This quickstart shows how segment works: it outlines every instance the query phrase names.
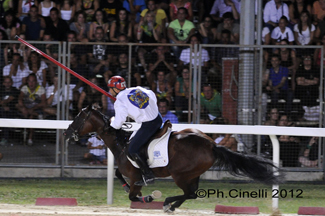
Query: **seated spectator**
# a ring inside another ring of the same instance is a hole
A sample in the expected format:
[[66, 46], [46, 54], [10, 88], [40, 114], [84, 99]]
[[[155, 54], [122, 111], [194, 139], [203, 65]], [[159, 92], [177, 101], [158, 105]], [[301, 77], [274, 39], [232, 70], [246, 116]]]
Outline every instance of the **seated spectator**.
[[[313, 57], [314, 59], [314, 65], [318, 66], [320, 69], [321, 59], [321, 49], [315, 49]], [[324, 50], [325, 50], [325, 34], [324, 34], [321, 39], [321, 42], [317, 44], [319, 45], [322, 45]], [[323, 52], [324, 57], [323, 58], [323, 63], [325, 66], [325, 52]]]
[[63, 0], [57, 7], [60, 11], [60, 15], [61, 19], [62, 19], [68, 23], [70, 23], [75, 15], [76, 10], [76, 6], [74, 2], [74, 0]]
[[144, 16], [149, 12], [154, 12], [155, 16], [155, 20], [158, 25], [161, 26], [161, 31], [163, 35], [163, 37], [166, 37], [166, 27], [167, 17], [165, 11], [162, 9], [158, 9], [156, 5], [155, 0], [149, 0], [147, 3], [147, 9], [145, 9], [141, 12], [140, 16], [141, 16], [140, 22], [144, 20]]
[[132, 39], [132, 25], [129, 21], [128, 13], [125, 9], [121, 9], [118, 13], [118, 15], [116, 21], [111, 24], [110, 31], [110, 40], [114, 42], [117, 42], [118, 40], [118, 36], [122, 34], [127, 36], [129, 38], [127, 39]]
[[[13, 53], [19, 53], [22, 58], [24, 63], [27, 62], [28, 59], [31, 52], [31, 49], [29, 47], [22, 43], [18, 43], [20, 44], [13, 44]], [[26, 40], [25, 34], [20, 34], [19, 37], [24, 40]]]
[[269, 28], [270, 32], [272, 32], [274, 28], [278, 26], [279, 24], [280, 19], [284, 16], [287, 18], [287, 21], [290, 20], [289, 13], [289, 9], [287, 4], [282, 2], [282, 0], [272, 0], [268, 2], [267, 2], [264, 8], [263, 14], [263, 18], [265, 25], [265, 26]]
[[300, 162], [302, 167], [317, 167], [322, 164], [323, 161], [322, 156], [319, 161], [318, 154], [318, 137], [312, 137], [309, 141], [305, 148], [302, 156], [299, 156], [299, 162]]
[[290, 45], [293, 45], [294, 39], [295, 41], [294, 36], [292, 31], [288, 26], [287, 28], [288, 22], [288, 21], [286, 17], [284, 16], [282, 16], [279, 21], [279, 26], [274, 28], [271, 34], [272, 42], [272, 44], [279, 44], [280, 41], [284, 39], [286, 39], [288, 40]]
[[92, 137], [88, 139], [87, 146], [88, 149], [90, 150], [89, 153], [85, 153], [84, 157], [85, 159], [89, 159], [91, 160], [90, 165], [100, 164], [107, 165], [106, 151], [106, 147], [104, 142], [100, 136], [98, 135], [94, 136], [92, 136]]
[[314, 21], [313, 23], [316, 27], [318, 24], [318, 23], [322, 21], [325, 17], [325, 0], [317, 0], [319, 1], [314, 1], [312, 9], [313, 13], [313, 19]]
[[182, 8], [186, 8], [188, 10], [188, 14], [186, 18], [187, 20], [192, 21], [193, 21], [193, 14], [192, 5], [191, 1], [185, 0], [172, 0], [169, 6], [169, 10], [170, 16], [171, 21], [175, 21], [173, 20], [178, 19], [178, 9], [184, 7]]
[[97, 27], [102, 27], [104, 31], [105, 36], [106, 40], [108, 37], [107, 33], [109, 29], [109, 24], [107, 23], [106, 14], [105, 12], [100, 9], [97, 9], [95, 13], [93, 18], [93, 22], [90, 24], [90, 28], [88, 33], [88, 37], [90, 40], [94, 40], [95, 38], [95, 32]]
[[36, 5], [32, 5], [29, 12], [29, 16], [25, 17], [23, 21], [22, 22], [22, 34], [23, 32], [26, 36], [26, 40], [41, 40], [43, 37], [44, 32], [45, 20], [41, 17], [38, 14], [38, 8]]
[[99, 8], [106, 14], [107, 20], [104, 21], [108, 21], [109, 24], [112, 24], [113, 21], [117, 19], [118, 12], [123, 8], [123, 5], [121, 1], [117, 0], [104, 0], [100, 1], [100, 6]]
[[217, 28], [215, 28], [212, 24], [212, 20], [211, 16], [206, 16], [208, 17], [205, 17], [203, 22], [201, 24], [200, 22], [199, 28], [198, 30], [200, 35], [202, 39], [202, 44], [213, 44], [216, 42], [217, 38]]
[[8, 37], [8, 40], [13, 40], [15, 36], [20, 34], [20, 21], [16, 18], [14, 13], [13, 10], [8, 10], [7, 12], [6, 10], [4, 17], [0, 19], [0, 29], [4, 30], [6, 33]]
[[[193, 23], [192, 22], [185, 19], [188, 14], [188, 12], [186, 8], [183, 7], [178, 9], [178, 19], [176, 19], [169, 24], [168, 31], [168, 35], [170, 42], [170, 43], [177, 44], [184, 44], [188, 42], [191, 35], [192, 36], [195, 32], [195, 27]], [[179, 46], [174, 46], [172, 47], [175, 57], [179, 58], [181, 50]]]
[[217, 40], [221, 40], [221, 35], [223, 30], [227, 29], [228, 30], [231, 32], [231, 42], [235, 43], [233, 44], [238, 44], [239, 42], [239, 25], [238, 23], [234, 23], [234, 19], [232, 14], [231, 12], [227, 12], [223, 14], [223, 22], [218, 25], [217, 32]]
[[[137, 23], [139, 23], [140, 19], [140, 14], [145, 8], [146, 10], [146, 5], [145, 0], [136, 0], [132, 1], [128, 0], [124, 0], [123, 3], [123, 8], [125, 8], [130, 14], [130, 21]], [[130, 3], [131, 1], [131, 5]]]
[[[48, 116], [48, 117], [52, 117], [57, 115], [58, 104], [58, 100], [62, 102], [63, 102], [63, 96], [67, 103], [71, 105], [72, 104], [73, 96], [72, 89], [65, 84], [61, 85], [63, 84], [60, 85], [64, 87], [59, 88], [58, 83], [58, 76], [56, 75], [53, 80], [53, 85], [49, 86], [46, 90], [46, 100], [47, 106], [42, 110], [44, 110], [44, 114]], [[73, 119], [71, 115], [71, 113], [68, 118], [69, 120]], [[73, 107], [71, 106], [67, 106], [71, 108]]]
[[0, 69], [2, 70], [4, 66], [4, 65], [8, 65], [9, 64], [8, 57], [8, 44], [5, 43], [6, 39], [7, 41], [8, 39], [6, 32], [4, 30], [0, 29], [0, 41], [1, 39], [2, 43], [0, 43]]
[[173, 91], [172, 87], [166, 78], [165, 73], [164, 71], [158, 71], [157, 76], [157, 80], [152, 84], [151, 89], [156, 95], [158, 100], [159, 99], [165, 98], [169, 103], [170, 105], [172, 102], [172, 91]]
[[288, 87], [288, 79], [287, 81], [289, 71], [288, 68], [280, 66], [280, 57], [277, 55], [273, 55], [271, 58], [271, 63], [272, 67], [270, 69], [268, 81], [268, 85], [267, 85], [266, 89], [271, 97], [271, 102], [273, 107], [277, 107], [275, 106], [278, 105], [278, 101], [280, 98], [286, 100], [286, 113], [290, 113], [292, 108], [292, 105], [293, 95], [291, 91]]
[[[237, 146], [239, 138], [238, 135], [226, 134], [213, 134], [212, 137], [217, 145], [219, 145], [223, 146], [232, 151], [237, 152]], [[226, 119], [225, 119], [222, 117], [218, 117], [214, 119], [211, 124], [224, 125], [228, 124]]]
[[99, 0], [77, 0], [76, 7], [76, 11], [82, 10], [83, 11], [86, 13], [86, 20], [87, 22], [91, 22], [92, 20], [92, 18], [95, 12], [99, 7]]
[[189, 98], [192, 97], [193, 93], [193, 88], [194, 80], [193, 83], [191, 85], [191, 90], [189, 89], [190, 87], [190, 78], [189, 69], [188, 67], [184, 67], [184, 68], [182, 71], [182, 77], [177, 78], [177, 80], [174, 88], [175, 90], [175, 104], [176, 114], [179, 120], [180, 119], [182, 118], [182, 111], [184, 110], [188, 110], [189, 104]]
[[[40, 48], [40, 50], [45, 50], [42, 52], [44, 52], [51, 57], [56, 60], [59, 61], [59, 53], [58, 55], [59, 49], [59, 45], [57, 44], [52, 44], [44, 42], [44, 44], [39, 44]], [[50, 78], [49, 82], [53, 82], [53, 79], [56, 73], [58, 73], [58, 65], [57, 65], [53, 62], [49, 60], [44, 58], [43, 60], [46, 64], [48, 67], [49, 78]], [[53, 39], [50, 33], [49, 32], [45, 32], [44, 34], [43, 41], [53, 41]]]
[[54, 7], [56, 7], [56, 3], [54, 1], [48, 0], [41, 0], [39, 6], [39, 14], [43, 17], [49, 17], [50, 15], [50, 10]]
[[[46, 99], [45, 90], [43, 86], [39, 85], [37, 79], [36, 75], [33, 73], [27, 77], [27, 85], [24, 85], [21, 89], [21, 91], [18, 98], [18, 103], [16, 106], [18, 110], [24, 118], [33, 119], [37, 118], [42, 119], [43, 117], [43, 109], [46, 105]], [[32, 142], [33, 134], [34, 130], [32, 128], [28, 130], [30, 131], [28, 138], [28, 145], [33, 145], [33, 140]]]
[[301, 99], [301, 104], [305, 112], [304, 117], [305, 120], [314, 121], [318, 121], [320, 113], [320, 104], [316, 101], [319, 99], [320, 77], [320, 73], [319, 69], [315, 68], [312, 63], [312, 58], [310, 55], [306, 55], [303, 60], [303, 66], [298, 69], [296, 76], [296, 96]]
[[310, 15], [312, 12], [312, 8], [310, 4], [305, 0], [296, 0], [298, 1], [293, 1], [292, 4], [289, 5], [289, 14], [290, 20], [293, 25], [298, 24], [299, 20], [300, 20], [301, 14], [303, 11], [307, 11]]
[[47, 17], [46, 22], [46, 27], [45, 31], [47, 31], [55, 41], [65, 41], [66, 39], [67, 32], [69, 31], [69, 27], [67, 23], [59, 17], [59, 11], [57, 8], [53, 7], [50, 11], [50, 17]]
[[231, 12], [232, 13], [235, 20], [239, 20], [240, 16], [240, 8], [241, 6], [240, 1], [236, 0], [224, 0], [226, 1], [220, 0], [215, 0], [212, 8], [210, 12], [210, 13], [215, 21], [220, 22], [222, 21], [223, 14], [227, 12]]
[[32, 5], [34, 5], [38, 7], [38, 1], [32, 0], [19, 0], [18, 5], [18, 10], [17, 17], [21, 20], [22, 20], [26, 17], [27, 17]]
[[165, 122], [169, 119], [172, 124], [179, 124], [177, 116], [169, 111], [169, 101], [165, 98], [160, 98], [158, 101], [158, 106], [159, 112], [161, 115], [164, 123]]
[[77, 11], [75, 14], [74, 19], [75, 21], [70, 24], [70, 30], [76, 32], [77, 36], [77, 40], [81, 42], [87, 42], [88, 40], [87, 36], [88, 36], [89, 29], [89, 25], [86, 21], [86, 15], [84, 11]]
[[22, 57], [18, 53], [14, 53], [13, 55], [12, 64], [10, 64], [4, 67], [3, 70], [3, 76], [8, 76], [12, 78], [13, 82], [13, 87], [15, 87], [18, 89], [20, 89], [26, 82], [26, 78], [28, 75], [28, 67], [25, 66], [22, 61]]
[[265, 125], [271, 126], [275, 126], [278, 125], [279, 115], [278, 109], [276, 108], [271, 108], [268, 113], [268, 117], [264, 124]]
[[209, 84], [204, 84], [203, 87], [203, 91], [201, 94], [201, 112], [206, 113], [208, 114], [209, 118], [211, 121], [218, 117], [221, 117], [222, 115], [222, 98], [220, 93], [213, 89], [211, 85]]
[[[12, 77], [6, 76], [3, 79], [3, 85], [0, 92], [0, 117], [3, 118], [16, 118], [17, 114], [17, 111], [15, 106], [18, 102], [19, 90], [11, 85], [13, 85]], [[6, 145], [8, 144], [9, 134], [9, 128], [2, 128], [2, 138], [0, 144], [1, 145]]]
[[37, 79], [40, 85], [41, 85], [45, 88], [47, 85], [47, 79], [46, 81], [47, 75], [47, 71], [48, 67], [46, 63], [43, 61], [41, 59], [40, 55], [36, 52], [32, 51], [28, 60], [28, 67], [29, 73], [35, 73], [37, 77]]

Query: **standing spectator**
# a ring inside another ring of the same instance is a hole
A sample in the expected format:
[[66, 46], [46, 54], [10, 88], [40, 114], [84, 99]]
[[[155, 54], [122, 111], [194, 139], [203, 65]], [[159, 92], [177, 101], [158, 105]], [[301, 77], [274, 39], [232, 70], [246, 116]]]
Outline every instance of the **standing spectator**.
[[3, 76], [8, 76], [12, 78], [13, 82], [13, 87], [15, 87], [18, 89], [20, 89], [24, 84], [25, 86], [26, 78], [29, 74], [28, 72], [28, 68], [24, 65], [22, 61], [22, 57], [18, 53], [14, 53], [13, 55], [12, 64], [10, 64], [4, 67], [3, 70]]
[[47, 85], [47, 79], [46, 81], [47, 75], [47, 71], [48, 67], [46, 63], [43, 61], [38, 53], [33, 51], [30, 55], [29, 59], [28, 60], [28, 67], [29, 73], [33, 73], [35, 74], [40, 85], [41, 85], [45, 88]]
[[39, 5], [39, 12], [42, 17], [49, 17], [50, 15], [50, 10], [54, 7], [56, 7], [56, 3], [54, 1], [48, 0], [42, 0]]
[[105, 14], [106, 12], [107, 20], [110, 23], [108, 24], [112, 24], [113, 21], [117, 19], [118, 12], [123, 8], [123, 5], [121, 1], [117, 0], [101, 0], [100, 3], [100, 7], [98, 8], [102, 9], [102, 10]]
[[239, 42], [239, 25], [238, 23], [234, 23], [234, 19], [232, 13], [228, 12], [227, 12], [223, 14], [223, 22], [218, 25], [217, 30], [217, 40], [221, 40], [221, 35], [222, 31], [226, 29], [230, 31], [231, 33], [231, 42], [235, 43], [233, 44], [238, 44]]
[[298, 24], [295, 25], [294, 28], [295, 41], [297, 45], [312, 45], [314, 36], [314, 33], [316, 29], [314, 25], [312, 23], [311, 17], [308, 11], [302, 11], [299, 19]]
[[272, 68], [271, 66], [269, 76], [268, 81], [269, 79], [266, 89], [269, 93], [271, 97], [271, 101], [273, 108], [274, 106], [275, 108], [278, 103], [279, 98], [285, 99], [286, 101], [286, 113], [290, 113], [292, 104], [293, 96], [291, 91], [289, 90], [288, 85], [288, 79], [287, 81], [289, 71], [288, 68], [280, 66], [280, 57], [277, 55], [273, 55], [271, 58], [271, 62]]
[[[193, 23], [192, 22], [185, 19], [188, 14], [187, 9], [183, 7], [178, 9], [178, 19], [175, 20], [171, 22], [168, 28], [168, 36], [170, 40], [171, 43], [176, 44], [184, 44], [188, 42], [189, 41], [189, 37], [193, 35], [195, 32], [195, 27]], [[172, 48], [175, 56], [178, 58], [180, 57], [180, 51], [181, 51], [179, 46], [173, 46]]]
[[[1, 118], [14, 118], [17, 116], [17, 112], [15, 106], [18, 102], [19, 90], [11, 85], [13, 85], [12, 77], [6, 76], [3, 78], [3, 87], [1, 92], [0, 93], [0, 114]], [[7, 145], [7, 144], [9, 137], [9, 128], [2, 128], [2, 139], [0, 143], [0, 145]]]
[[38, 8], [36, 5], [32, 5], [30, 10], [29, 12], [29, 16], [25, 17], [23, 21], [22, 22], [22, 34], [23, 32], [26, 36], [26, 40], [41, 40], [43, 37], [44, 32], [45, 20], [41, 17], [39, 17], [38, 12]]
[[87, 146], [88, 149], [90, 150], [89, 153], [85, 153], [84, 158], [89, 159], [91, 160], [90, 165], [100, 164], [107, 165], [106, 150], [105, 144], [101, 137], [98, 135], [94, 136], [92, 136], [92, 137], [88, 139]]
[[291, 4], [289, 6], [289, 14], [290, 20], [292, 24], [297, 24], [299, 22], [301, 15], [302, 12], [304, 11], [308, 11], [310, 15], [312, 12], [312, 8], [310, 4], [306, 2], [308, 1], [306, 0], [296, 0]]
[[109, 24], [107, 23], [106, 14], [105, 12], [100, 9], [97, 9], [95, 13], [93, 18], [93, 22], [90, 24], [90, 28], [88, 34], [88, 39], [93, 40], [95, 39], [95, 32], [97, 27], [102, 27], [104, 31], [105, 37], [106, 38], [108, 38], [108, 33], [107, 35], [109, 28]]
[[69, 27], [67, 23], [59, 17], [59, 10], [55, 7], [50, 10], [50, 18], [49, 16], [46, 20], [46, 27], [45, 31], [46, 31], [50, 34], [53, 39], [53, 40], [60, 41], [65, 41], [66, 39], [67, 32], [69, 31]]
[[280, 17], [281, 19], [284, 15], [287, 19], [287, 21], [290, 20], [289, 14], [289, 10], [288, 5], [280, 0], [272, 0], [268, 2], [267, 2], [264, 8], [263, 17], [265, 25], [265, 26], [269, 28], [270, 32], [272, 32], [274, 28], [278, 26], [279, 25]]
[[92, 18], [95, 12], [99, 7], [99, 0], [77, 0], [76, 7], [76, 11], [82, 10], [83, 11], [86, 13], [86, 20], [87, 22], [91, 22], [92, 20]]
[[76, 10], [76, 6], [74, 2], [74, 0], [62, 0], [60, 4], [57, 6], [60, 11], [61, 19], [65, 20], [67, 23], [71, 23], [70, 22], [75, 15]]
[[215, 21], [220, 22], [222, 21], [222, 17], [224, 13], [229, 12], [231, 12], [232, 13], [235, 20], [239, 20], [240, 16], [240, 8], [241, 6], [240, 1], [236, 0], [215, 0], [212, 8], [210, 12], [210, 13]]
[[87, 42], [88, 40], [87, 36], [88, 36], [89, 29], [89, 25], [86, 20], [86, 16], [85, 12], [80, 10], [81, 11], [77, 11], [74, 18], [75, 20], [75, 22], [72, 22], [70, 25], [70, 30], [76, 32], [77, 36], [77, 40], [81, 42]]
[[320, 22], [324, 20], [325, 16], [325, 0], [318, 0], [313, 3], [313, 7], [312, 9], [313, 13], [313, 17], [314, 23], [313, 23], [316, 27], [318, 24], [318, 22]]
[[32, 5], [34, 5], [38, 7], [38, 1], [36, 0], [19, 0], [18, 5], [18, 10], [17, 17], [21, 20], [23, 20], [26, 16], [27, 18], [30, 9]]
[[186, 18], [187, 20], [192, 21], [193, 21], [193, 14], [192, 5], [191, 1], [185, 0], [172, 0], [169, 6], [169, 9], [171, 21], [173, 21], [178, 18], [177, 13], [178, 15], [178, 9], [181, 8], [186, 8], [188, 10], [188, 14]]
[[165, 122], [168, 120], [173, 124], [179, 124], [177, 116], [169, 111], [169, 102], [166, 98], [162, 98], [158, 100], [158, 108], [159, 112], [161, 115], [164, 123]]
[[211, 121], [218, 117], [222, 117], [222, 98], [220, 93], [213, 89], [211, 85], [209, 84], [204, 84], [203, 87], [203, 91], [201, 94], [201, 111], [207, 113]]
[[208, 16], [206, 17], [205, 17], [203, 22], [202, 23], [201, 22], [198, 30], [200, 35], [201, 35], [203, 45], [204, 44], [213, 44], [216, 42], [217, 38], [217, 28], [213, 27], [212, 22], [213, 21], [211, 17], [212, 16]]
[[16, 18], [14, 12], [11, 10], [9, 10], [5, 12], [4, 18], [1, 18], [0, 21], [0, 29], [4, 30], [5, 31], [7, 35], [9, 40], [10, 40], [14, 39], [15, 35], [19, 35], [21, 26], [20, 25], [20, 21]]
[[[46, 100], [45, 89], [40, 85], [38, 83], [36, 75], [33, 73], [27, 77], [27, 85], [23, 86], [19, 95], [17, 107], [18, 111], [21, 113], [24, 118], [33, 119], [38, 118], [42, 118], [43, 113], [43, 109], [46, 105]], [[28, 138], [28, 145], [33, 145], [33, 141], [32, 141], [34, 129], [30, 129], [29, 131], [30, 131]]]
[[146, 5], [145, 0], [124, 0], [123, 3], [123, 8], [124, 8], [130, 13], [130, 17], [132, 21], [135, 21], [135, 23], [139, 23], [140, 19], [140, 14], [145, 8], [146, 10]]
[[128, 13], [125, 9], [121, 9], [118, 13], [118, 16], [116, 21], [111, 24], [110, 31], [110, 40], [114, 42], [117, 42], [118, 40], [118, 36], [123, 35], [121, 34], [126, 35], [130, 40], [132, 37], [132, 24], [129, 22]]
[[288, 27], [287, 28], [288, 22], [288, 21], [286, 17], [284, 16], [282, 16], [279, 21], [279, 26], [274, 28], [271, 34], [272, 42], [272, 44], [279, 44], [280, 41], [284, 39], [286, 39], [288, 40], [290, 45], [293, 45], [294, 40], [295, 40], [292, 30]]
[[165, 98], [169, 103], [170, 105], [172, 102], [172, 91], [173, 91], [172, 87], [166, 78], [165, 73], [164, 71], [158, 71], [157, 76], [157, 80], [152, 84], [151, 89], [156, 95], [157, 99], [160, 99]]

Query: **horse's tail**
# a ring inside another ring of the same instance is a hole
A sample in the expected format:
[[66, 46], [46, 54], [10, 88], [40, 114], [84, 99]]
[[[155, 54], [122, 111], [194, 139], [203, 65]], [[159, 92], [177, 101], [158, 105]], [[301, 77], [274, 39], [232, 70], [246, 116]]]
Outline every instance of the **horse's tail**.
[[242, 154], [231, 151], [222, 146], [214, 146], [213, 149], [214, 155], [216, 159], [216, 165], [228, 171], [233, 175], [238, 176], [247, 176], [257, 181], [267, 184], [276, 184], [282, 182], [282, 175], [275, 175], [275, 172], [279, 172], [279, 168], [278, 168], [271, 162], [259, 157], [247, 155]]

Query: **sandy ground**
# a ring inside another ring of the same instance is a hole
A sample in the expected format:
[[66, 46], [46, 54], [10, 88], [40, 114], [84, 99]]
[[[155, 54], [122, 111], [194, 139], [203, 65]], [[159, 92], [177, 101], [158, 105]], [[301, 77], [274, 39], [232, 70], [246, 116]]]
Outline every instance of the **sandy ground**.
[[[161, 210], [144, 210], [125, 208], [121, 208], [105, 206], [48, 206], [23, 205], [7, 204], [0, 204], [0, 216], [41, 216], [51, 216], [55, 215], [66, 216], [74, 216], [78, 215], [83, 216], [90, 216], [105, 215], [112, 216], [110, 215], [121, 216], [136, 216], [134, 215], [149, 216], [151, 215], [158, 216], [174, 215], [181, 216], [190, 216], [211, 215], [220, 216], [224, 214], [215, 214], [214, 211], [202, 210], [196, 210], [176, 209], [175, 213], [169, 214], [165, 213]], [[283, 216], [295, 216], [298, 214], [283, 214]], [[232, 214], [227, 214], [227, 216], [239, 216], [239, 214], [234, 215]], [[269, 214], [259, 214], [259, 216], [269, 216]]]

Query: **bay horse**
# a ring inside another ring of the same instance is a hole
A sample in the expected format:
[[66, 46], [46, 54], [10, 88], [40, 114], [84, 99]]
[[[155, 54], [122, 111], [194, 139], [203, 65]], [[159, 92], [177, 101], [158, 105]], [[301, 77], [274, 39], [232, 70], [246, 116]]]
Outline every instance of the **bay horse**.
[[[171, 176], [177, 185], [185, 194], [166, 198], [163, 205], [164, 212], [171, 212], [180, 207], [183, 202], [188, 199], [197, 199], [196, 191], [198, 190], [200, 175], [207, 171], [211, 166], [215, 164], [221, 168], [225, 169], [234, 175], [247, 176], [257, 181], [268, 184], [276, 184], [280, 182], [280, 177], [274, 174], [279, 169], [271, 162], [258, 157], [236, 153], [229, 150], [222, 146], [216, 146], [214, 140], [202, 132], [196, 129], [186, 129], [181, 131], [172, 133], [169, 139], [168, 146], [169, 164], [165, 167], [152, 168], [153, 172], [156, 177], [166, 177]], [[78, 139], [78, 137], [93, 132], [98, 133], [113, 154], [116, 160], [118, 168], [116, 171], [116, 175], [123, 185], [125, 190], [129, 193], [129, 199], [132, 201], [147, 202], [151, 202], [154, 198], [150, 195], [143, 197], [141, 193], [141, 186], [134, 185], [135, 182], [141, 180], [142, 176], [139, 170], [132, 165], [127, 158], [126, 148], [125, 131], [121, 130], [116, 130], [110, 126], [109, 118], [92, 106], [89, 106], [81, 111], [75, 118], [64, 133], [66, 139], [73, 138]], [[129, 185], [125, 180], [122, 175], [129, 177]]]

